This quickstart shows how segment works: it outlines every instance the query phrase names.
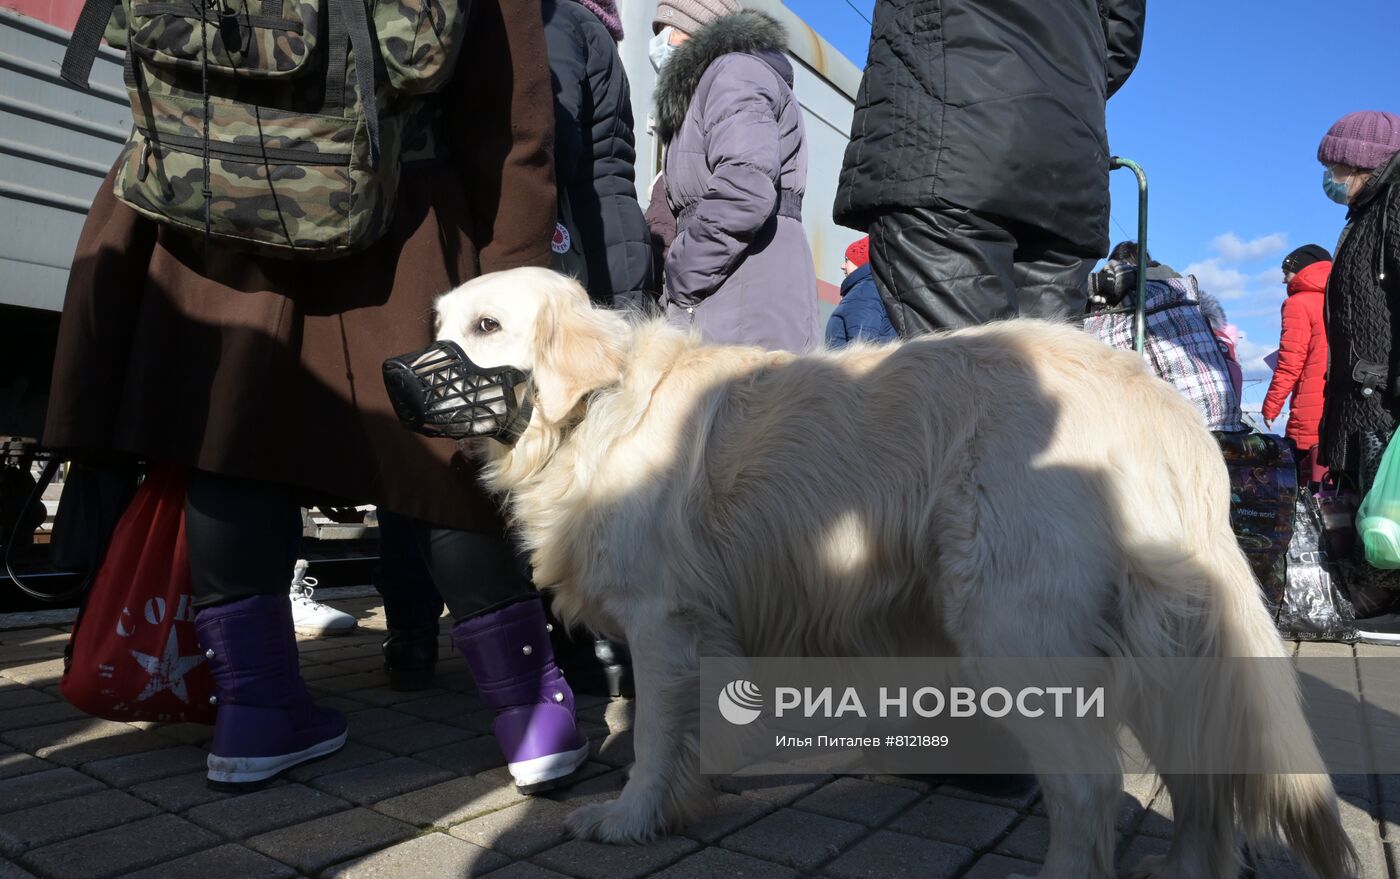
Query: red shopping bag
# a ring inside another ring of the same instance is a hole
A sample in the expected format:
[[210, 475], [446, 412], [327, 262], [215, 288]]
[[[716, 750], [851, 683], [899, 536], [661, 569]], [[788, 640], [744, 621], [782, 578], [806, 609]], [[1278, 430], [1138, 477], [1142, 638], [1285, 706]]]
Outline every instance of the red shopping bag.
[[214, 684], [195, 631], [190, 568], [184, 529], [184, 507], [188, 472], [183, 466], [161, 463], [151, 470], [118, 522], [71, 637], [61, 692], [73, 706], [95, 716], [122, 721], [183, 721], [213, 724], [215, 708], [210, 702]]

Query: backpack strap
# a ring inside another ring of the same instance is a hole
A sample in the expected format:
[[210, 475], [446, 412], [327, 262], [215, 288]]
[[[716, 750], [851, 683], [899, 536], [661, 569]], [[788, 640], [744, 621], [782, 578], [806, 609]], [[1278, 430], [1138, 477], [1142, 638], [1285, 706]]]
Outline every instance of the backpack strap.
[[[345, 59], [345, 48], [340, 44], [342, 38], [348, 38], [349, 48], [353, 48], [356, 54], [355, 72], [355, 86], [362, 114], [365, 120], [369, 143], [371, 168], [378, 168], [380, 159], [380, 131], [375, 83], [376, 64], [380, 61], [378, 43], [371, 35], [368, 16], [364, 0], [329, 0], [331, 7], [340, 6], [341, 16], [332, 16], [329, 26], [330, 49], [333, 58]], [[339, 89], [344, 75], [331, 77], [328, 89]], [[338, 29], [336, 18], [342, 18]]]
[[87, 88], [91, 71], [99, 50], [106, 27], [119, 0], [85, 0], [74, 28], [73, 34], [63, 58], [60, 74], [64, 80], [80, 88]]

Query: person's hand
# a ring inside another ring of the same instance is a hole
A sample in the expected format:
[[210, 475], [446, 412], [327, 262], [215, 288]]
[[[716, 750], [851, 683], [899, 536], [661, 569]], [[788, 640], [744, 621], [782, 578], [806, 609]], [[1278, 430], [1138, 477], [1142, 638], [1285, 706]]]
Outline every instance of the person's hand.
[[1274, 419], [1264, 419], [1264, 425], [1267, 431], [1272, 432]]
[[1118, 261], [1109, 261], [1104, 268], [1090, 277], [1090, 297], [1109, 306], [1117, 306], [1136, 283], [1136, 266], [1130, 263]]

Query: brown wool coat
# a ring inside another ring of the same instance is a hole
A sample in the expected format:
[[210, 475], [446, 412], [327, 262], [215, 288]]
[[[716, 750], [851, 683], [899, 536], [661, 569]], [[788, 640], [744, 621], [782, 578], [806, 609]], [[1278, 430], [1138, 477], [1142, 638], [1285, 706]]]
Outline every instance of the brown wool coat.
[[444, 94], [448, 159], [405, 169], [394, 225], [383, 239], [360, 254], [329, 262], [299, 262], [261, 257], [212, 243], [206, 267], [198, 240], [140, 217], [112, 196], [110, 176], [96, 197], [77, 248], [65, 303], [44, 442], [76, 454], [128, 453], [149, 459], [174, 459], [212, 472], [297, 486], [309, 497], [371, 503], [448, 527], [493, 531], [500, 528], [499, 506], [478, 487], [474, 468], [450, 441], [421, 438], [402, 428], [394, 417], [380, 376], [384, 358], [425, 347], [434, 337], [430, 308], [436, 296], [481, 273], [550, 262], [555, 215], [551, 86], [538, 0], [476, 0], [455, 79]]

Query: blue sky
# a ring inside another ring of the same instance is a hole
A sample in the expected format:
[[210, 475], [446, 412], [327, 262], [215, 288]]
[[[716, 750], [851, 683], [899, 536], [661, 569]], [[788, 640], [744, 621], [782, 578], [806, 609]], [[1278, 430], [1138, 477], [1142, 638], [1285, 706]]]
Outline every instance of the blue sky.
[[[1394, 0], [1346, 0], [1323, 5], [1311, 0], [1280, 0], [1270, 3], [1223, 0], [1151, 0], [1144, 54], [1131, 80], [1109, 104], [1109, 138], [1114, 153], [1139, 160], [1148, 173], [1151, 188], [1149, 246], [1155, 258], [1196, 275], [1206, 289], [1220, 297], [1232, 321], [1246, 334], [1242, 357], [1253, 384], [1246, 391], [1247, 404], [1261, 402], [1269, 373], [1260, 358], [1277, 348], [1282, 291], [1280, 262], [1291, 248], [1312, 242], [1333, 249], [1346, 212], [1326, 199], [1321, 190], [1322, 170], [1315, 157], [1319, 140], [1333, 121], [1357, 108], [1400, 111], [1400, 50], [1395, 42]], [[868, 40], [872, 0], [785, 0], [786, 4], [858, 65], [863, 66]], [[1128, 171], [1114, 173], [1113, 240], [1136, 235], [1136, 191]]]

